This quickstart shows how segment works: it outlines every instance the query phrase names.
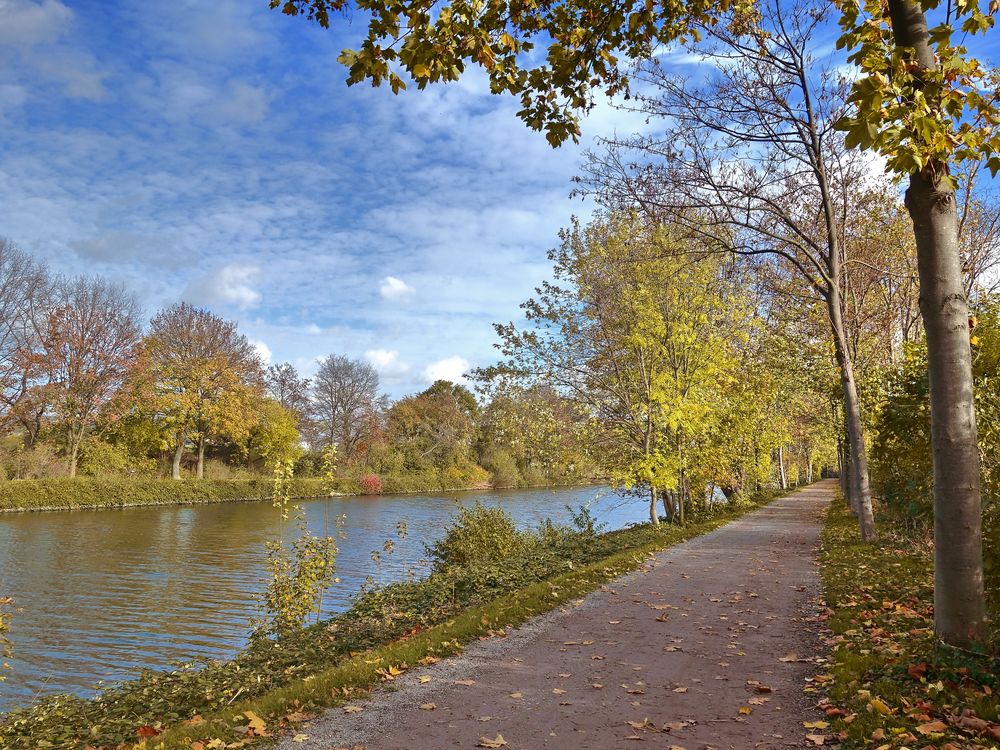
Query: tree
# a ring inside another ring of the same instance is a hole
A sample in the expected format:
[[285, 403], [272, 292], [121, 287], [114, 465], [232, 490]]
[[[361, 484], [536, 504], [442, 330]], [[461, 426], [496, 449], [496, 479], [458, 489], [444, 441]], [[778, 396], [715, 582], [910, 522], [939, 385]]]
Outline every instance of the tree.
[[310, 379], [300, 377], [294, 366], [287, 362], [269, 365], [265, 374], [265, 388], [268, 395], [285, 409], [290, 411], [296, 416], [297, 426], [301, 432], [306, 428], [310, 412]]
[[[595, 93], [602, 91], [609, 95], [628, 90], [628, 76], [623, 72], [632, 61], [649, 58], [655, 48], [692, 34], [692, 22], [710, 17], [721, 5], [707, 0], [690, 0], [686, 3], [627, 0], [612, 5], [588, 0], [581, 2], [515, 3], [508, 0], [454, 0], [439, 6], [411, 0], [269, 0], [270, 7], [292, 16], [301, 16], [329, 28], [331, 15], [354, 8], [368, 16], [367, 35], [357, 50], [344, 50], [338, 61], [349, 67], [348, 84], [369, 81], [376, 87], [386, 81], [394, 92], [407, 88], [400, 74], [408, 75], [422, 90], [428, 83], [456, 81], [472, 63], [485, 70], [492, 92], [519, 95], [522, 107], [517, 115], [535, 130], [543, 130], [553, 146], [579, 136], [578, 112], [591, 107]], [[545, 55], [532, 54], [537, 39], [548, 41]], [[729, 7], [729, 0], [722, 1], [721, 8]]]
[[69, 476], [75, 476], [80, 445], [87, 431], [95, 425], [98, 414], [125, 386], [137, 356], [142, 336], [139, 302], [120, 286], [94, 276], [61, 281], [57, 286], [56, 306], [50, 313], [43, 340], [41, 365], [44, 381], [39, 387], [45, 391], [45, 400], [52, 408], [56, 421], [64, 436], [63, 447], [67, 459]]
[[[791, 7], [769, 0], [748, 13], [733, 12], [726, 23], [703, 26], [704, 41], [691, 47], [710, 67], [697, 83], [676, 76], [655, 60], [640, 67], [638, 75], [646, 85], [635, 108], [667, 126], [665, 133], [611, 142], [608, 155], [591, 159], [589, 182], [596, 192], [617, 207], [639, 205], [685, 226], [712, 249], [744, 256], [772, 256], [824, 302], [841, 379], [851, 457], [850, 499], [866, 540], [875, 534], [863, 422], [844, 300], [846, 273], [858, 203], [850, 198], [869, 187], [864, 165], [851, 158], [843, 139], [833, 128], [843, 113], [846, 93], [840, 81], [824, 72], [812, 57], [813, 35], [827, 16], [822, 8], [804, 3]], [[633, 167], [628, 151], [638, 151], [646, 159]]]
[[512, 324], [496, 326], [505, 360], [482, 373], [483, 377], [509, 376], [550, 385], [588, 410], [597, 425], [599, 450], [604, 463], [623, 487], [641, 489], [648, 495], [651, 522], [658, 523], [657, 500], [663, 498], [668, 514], [683, 517], [686, 502], [690, 499], [691, 475], [700, 475], [699, 454], [691, 448], [704, 439], [718, 388], [735, 378], [733, 355], [749, 312], [736, 278], [718, 256], [694, 257], [670, 227], [643, 223], [638, 217], [625, 214], [600, 218], [584, 229], [577, 225], [562, 234], [563, 245], [550, 253], [556, 281], [545, 283], [523, 307], [530, 326], [522, 331]]
[[475, 433], [475, 417], [478, 412], [478, 406], [473, 395], [463, 386], [439, 379], [422, 393], [398, 400], [388, 411], [386, 421], [387, 437], [397, 449], [403, 451], [411, 468], [419, 468], [429, 464], [441, 469], [470, 464], [472, 443]]
[[207, 310], [180, 303], [160, 311], [153, 317], [146, 341], [155, 387], [157, 413], [170, 437], [169, 442], [174, 452], [172, 475], [174, 479], [181, 479], [181, 462], [187, 441], [194, 440], [197, 450], [197, 477], [203, 478], [206, 443], [213, 437], [224, 436], [244, 444], [257, 422], [257, 413], [263, 388], [262, 364], [255, 348], [238, 330], [235, 322], [225, 320]]
[[336, 446], [340, 459], [346, 461], [352, 458], [364, 434], [366, 424], [379, 406], [379, 380], [377, 372], [371, 364], [358, 360], [352, 360], [342, 355], [330, 355], [321, 360], [318, 372], [312, 383], [312, 400], [314, 413], [327, 444]]
[[41, 428], [45, 405], [34, 398], [37, 394], [31, 387], [40, 372], [40, 348], [52, 301], [52, 282], [45, 267], [38, 264], [8, 240], [0, 238], [0, 408], [0, 427], [8, 427], [17, 422], [25, 431], [25, 443], [29, 448], [33, 445]]
[[294, 462], [302, 453], [300, 432], [297, 428], [299, 418], [296, 412], [284, 406], [278, 401], [272, 398], [265, 398], [260, 401], [257, 422], [250, 432], [248, 444], [248, 453], [259, 456], [265, 466], [271, 469]]
[[[981, 643], [987, 634], [983, 580], [980, 468], [975, 410], [967, 294], [963, 281], [955, 169], [961, 163], [982, 161], [994, 175], [1000, 170], [1000, 76], [970, 55], [963, 42], [967, 35], [984, 33], [993, 26], [998, 5], [993, 1], [985, 14], [977, 2], [948, 3], [944, 8], [931, 0], [867, 0], [838, 2], [843, 32], [838, 45], [853, 50], [849, 59], [861, 70], [850, 95], [855, 110], [839, 122], [851, 145], [880, 153], [892, 172], [909, 180], [904, 200], [912, 222], [917, 251], [921, 311], [926, 332], [934, 474], [935, 564], [935, 630], [945, 643], [964, 646]], [[957, 44], [952, 38], [956, 31], [964, 36]], [[930, 26], [928, 13], [939, 23]]]

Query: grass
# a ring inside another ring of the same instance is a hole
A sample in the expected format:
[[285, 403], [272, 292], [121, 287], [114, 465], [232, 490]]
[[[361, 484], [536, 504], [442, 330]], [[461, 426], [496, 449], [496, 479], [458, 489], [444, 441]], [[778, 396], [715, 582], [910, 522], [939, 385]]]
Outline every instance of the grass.
[[567, 534], [561, 542], [535, 545], [522, 554], [501, 563], [448, 570], [421, 581], [396, 584], [360, 597], [351, 609], [330, 621], [277, 642], [256, 642], [231, 662], [171, 672], [147, 673], [137, 680], [109, 688], [91, 701], [67, 696], [52, 698], [31, 709], [15, 712], [0, 720], [0, 746], [15, 749], [41, 748], [128, 747], [145, 738], [147, 748], [199, 750], [197, 742], [210, 749], [253, 739], [258, 716], [269, 733], [290, 723], [292, 717], [354, 699], [393, 673], [460, 651], [465, 644], [511, 626], [592, 591], [605, 582], [639, 566], [653, 552], [708, 532], [760, 505], [756, 503], [678, 526], [666, 525], [658, 529], [645, 525], [594, 536]]
[[827, 609], [831, 654], [827, 673], [816, 676], [814, 689], [827, 695], [820, 705], [826, 712], [830, 726], [822, 728], [845, 748], [897, 749], [908, 748], [963, 748], [1000, 746], [1000, 729], [997, 692], [1000, 688], [1000, 663], [993, 655], [964, 653], [941, 645], [933, 634], [933, 578], [930, 543], [882, 516], [879, 541], [863, 545], [858, 538], [855, 520], [840, 500], [829, 511], [823, 535], [822, 574]]

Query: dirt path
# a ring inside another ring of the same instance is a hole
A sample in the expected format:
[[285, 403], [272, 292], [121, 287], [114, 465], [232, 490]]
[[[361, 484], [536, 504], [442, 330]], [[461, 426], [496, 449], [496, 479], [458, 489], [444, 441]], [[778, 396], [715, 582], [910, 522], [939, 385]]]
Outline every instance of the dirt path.
[[816, 667], [797, 660], [814, 654], [816, 638], [808, 613], [819, 588], [815, 557], [822, 511], [834, 494], [835, 482], [822, 482], [795, 493], [718, 530], [658, 554], [647, 566], [604, 587], [577, 604], [538, 618], [502, 638], [476, 643], [459, 656], [425, 669], [410, 671], [387, 689], [377, 690], [356, 714], [334, 710], [298, 730], [309, 738], [281, 742], [282, 750], [346, 748], [420, 750], [475, 748], [482, 738], [503, 737], [509, 750], [548, 748], [682, 748], [686, 750], [804, 747], [804, 722], [818, 718], [803, 693], [804, 680]]

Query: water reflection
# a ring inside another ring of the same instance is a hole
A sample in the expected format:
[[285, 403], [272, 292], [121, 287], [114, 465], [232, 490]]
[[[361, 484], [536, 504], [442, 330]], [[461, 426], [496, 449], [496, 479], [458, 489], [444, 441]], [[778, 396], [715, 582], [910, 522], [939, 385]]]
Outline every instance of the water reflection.
[[[48, 513], [0, 516], [0, 593], [12, 595], [21, 610], [13, 623], [14, 669], [0, 686], [0, 710], [30, 703], [36, 696], [67, 691], [86, 693], [100, 680], [125, 679], [142, 667], [162, 667], [172, 661], [228, 657], [245, 642], [249, 619], [258, 611], [254, 596], [262, 586], [265, 544], [282, 526], [278, 511], [264, 503]], [[336, 518], [344, 514], [346, 538], [339, 541], [338, 574], [343, 581], [325, 596], [324, 609], [327, 614], [342, 610], [369, 575], [380, 583], [401, 579], [410, 571], [424, 575], [424, 545], [438, 538], [456, 512], [456, 503], [499, 503], [525, 528], [548, 518], [566, 520], [565, 506], [590, 502], [597, 517], [612, 529], [645, 519], [642, 504], [626, 503], [602, 488], [561, 488], [317, 500], [305, 502], [308, 526], [316, 533], [336, 533]], [[406, 521], [409, 536], [376, 565], [370, 554], [395, 534], [398, 521]], [[284, 522], [284, 534], [290, 540], [296, 533], [294, 521]]]

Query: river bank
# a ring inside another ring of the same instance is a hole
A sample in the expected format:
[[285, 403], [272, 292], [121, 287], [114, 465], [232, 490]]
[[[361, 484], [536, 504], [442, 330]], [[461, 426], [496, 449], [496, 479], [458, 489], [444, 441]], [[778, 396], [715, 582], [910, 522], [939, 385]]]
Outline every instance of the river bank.
[[[201, 479], [129, 479], [77, 477], [67, 478], [8, 480], [0, 483], [0, 513], [40, 512], [224, 503], [253, 503], [272, 499], [273, 482], [266, 478], [221, 480]], [[316, 478], [296, 478], [290, 482], [290, 496], [296, 500], [338, 496], [365, 496], [356, 478], [344, 477], [331, 480]], [[382, 494], [393, 495], [504, 489], [479, 481], [469, 486], [446, 486], [423, 478], [403, 475], [399, 477], [388, 476], [382, 479]], [[572, 478], [540, 485], [525, 485], [516, 488], [587, 486], [598, 483], [592, 478]]]
[[278, 643], [258, 641], [231, 660], [169, 672], [147, 672], [143, 677], [104, 690], [93, 700], [63, 696], [49, 699], [28, 710], [9, 714], [0, 724], [0, 733], [11, 748], [37, 747], [41, 740], [65, 748], [127, 745], [159, 735], [149, 745], [190, 748], [193, 736], [232, 741], [247, 739], [245, 712], [255, 712], [268, 722], [279, 722], [283, 716], [355, 697], [395, 670], [460, 651], [463, 645], [587, 593], [608, 580], [641, 565], [649, 553], [711, 530], [757, 506], [729, 507], [683, 526], [665, 525], [656, 530], [647, 524], [595, 535], [548, 531], [518, 554], [501, 562], [438, 570], [425, 579], [395, 583], [360, 596], [346, 612]]

